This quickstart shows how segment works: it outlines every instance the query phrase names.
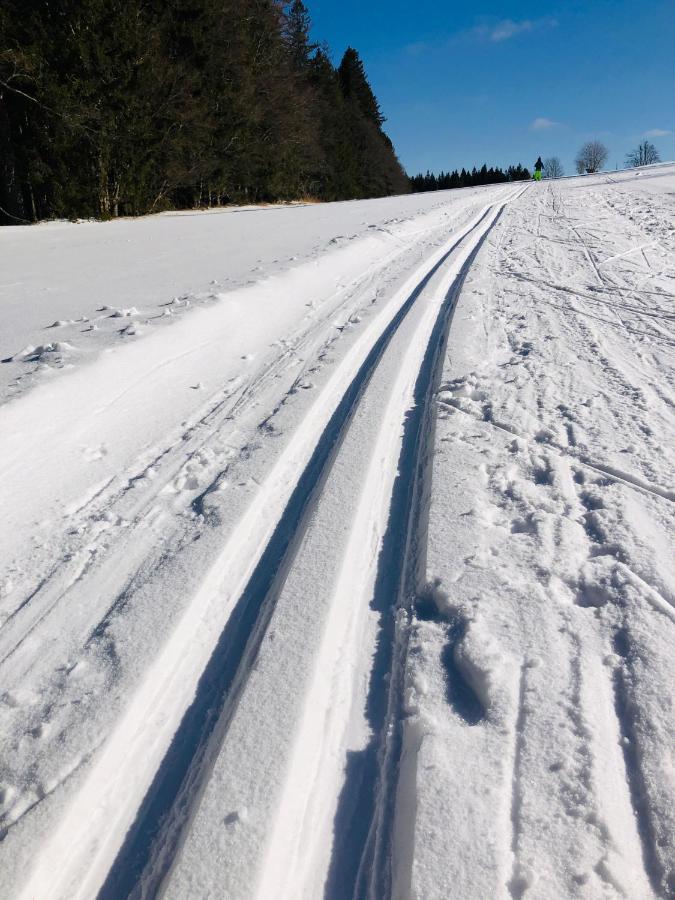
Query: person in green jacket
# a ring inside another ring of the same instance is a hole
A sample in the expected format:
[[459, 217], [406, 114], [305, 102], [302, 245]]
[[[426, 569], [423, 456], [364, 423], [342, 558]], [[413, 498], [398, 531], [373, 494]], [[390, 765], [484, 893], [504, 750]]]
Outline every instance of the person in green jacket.
[[543, 163], [541, 157], [539, 156], [534, 166], [534, 180], [538, 181], [542, 181], [542, 177]]

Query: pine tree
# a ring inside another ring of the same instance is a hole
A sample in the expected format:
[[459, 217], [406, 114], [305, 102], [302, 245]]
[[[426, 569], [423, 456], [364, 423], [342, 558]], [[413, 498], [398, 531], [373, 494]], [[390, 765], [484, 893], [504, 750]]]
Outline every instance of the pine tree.
[[378, 102], [373, 92], [366, 75], [364, 65], [356, 50], [350, 47], [346, 51], [338, 70], [341, 87], [345, 98], [355, 104], [366, 119], [372, 122], [379, 128], [384, 124], [385, 119], [381, 112]]
[[505, 173], [501, 168], [489, 167], [484, 163], [479, 171], [474, 166], [470, 172], [463, 168], [459, 173], [456, 169], [451, 173], [442, 172], [437, 176], [427, 170], [425, 175], [420, 174], [409, 179], [410, 188], [414, 192], [437, 190], [456, 189], [462, 187], [501, 183], [508, 181], [526, 180], [530, 178], [529, 171], [520, 164], [516, 166], [509, 166]]
[[347, 111], [346, 122], [350, 139], [358, 162], [359, 174], [359, 196], [384, 196], [409, 191], [409, 182], [394, 152], [392, 142], [382, 129], [384, 119], [365, 72], [364, 66], [356, 50], [348, 48], [338, 69], [338, 76]]
[[293, 0], [286, 12], [284, 26], [284, 38], [287, 45], [294, 69], [300, 72], [305, 71], [309, 65], [313, 53], [317, 50], [317, 45], [312, 43], [310, 39], [311, 22], [308, 10], [302, 0]]
[[316, 113], [322, 157], [317, 174], [317, 196], [327, 200], [345, 199], [360, 196], [361, 190], [359, 183], [359, 164], [349, 133], [348, 110], [340, 85], [338, 75], [330, 60], [326, 50], [319, 48], [311, 61], [308, 78], [316, 100]]

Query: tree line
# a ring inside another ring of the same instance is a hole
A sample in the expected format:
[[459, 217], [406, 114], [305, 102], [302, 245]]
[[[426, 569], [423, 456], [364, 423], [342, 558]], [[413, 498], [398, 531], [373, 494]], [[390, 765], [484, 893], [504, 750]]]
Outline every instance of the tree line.
[[461, 172], [457, 170], [447, 173], [442, 171], [437, 175], [428, 171], [424, 174], [418, 174], [410, 179], [411, 188], [414, 193], [421, 192], [451, 189], [491, 184], [528, 180], [532, 177], [530, 172], [520, 164], [509, 166], [505, 171], [500, 168], [488, 167], [484, 163], [480, 169], [473, 167], [470, 171], [462, 168]]
[[0, 7], [0, 223], [28, 222], [51, 217], [111, 217], [143, 214], [168, 209], [305, 198], [328, 200], [374, 197], [409, 192], [409, 181], [383, 128], [384, 118], [357, 51], [350, 47], [336, 69], [326, 47], [311, 42], [309, 13], [301, 0], [132, 0], [4, 0]]
[[[424, 192], [507, 182], [528, 180], [532, 177], [530, 171], [520, 164], [508, 167], [505, 171], [500, 168], [487, 167], [484, 163], [480, 169], [465, 170], [448, 172], [418, 174], [410, 179], [411, 191], [416, 192]], [[582, 145], [575, 158], [575, 167], [578, 174], [592, 174], [601, 170], [605, 164], [609, 154], [607, 147], [599, 140], [591, 140]], [[655, 146], [649, 141], [645, 139], [632, 151], [627, 154], [625, 163], [626, 167], [633, 167], [649, 165], [660, 162], [660, 156]], [[543, 177], [547, 179], [556, 179], [564, 176], [564, 168], [558, 156], [551, 156], [541, 162]]]

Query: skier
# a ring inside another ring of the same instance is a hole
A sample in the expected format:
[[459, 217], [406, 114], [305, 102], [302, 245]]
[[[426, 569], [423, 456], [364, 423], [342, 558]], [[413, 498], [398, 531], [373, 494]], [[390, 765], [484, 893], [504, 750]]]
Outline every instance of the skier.
[[538, 181], [542, 181], [542, 175], [543, 163], [541, 157], [539, 156], [534, 166], [535, 171], [534, 174], [534, 180]]

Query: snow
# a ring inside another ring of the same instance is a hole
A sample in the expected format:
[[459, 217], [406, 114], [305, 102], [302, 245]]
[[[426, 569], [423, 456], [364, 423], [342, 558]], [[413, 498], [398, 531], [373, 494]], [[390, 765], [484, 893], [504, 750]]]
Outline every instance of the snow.
[[675, 887], [675, 825], [672, 766], [675, 604], [674, 489], [675, 165], [526, 186], [504, 186], [365, 202], [154, 217], [113, 223], [54, 224], [2, 230], [0, 462], [3, 496], [0, 586], [0, 868], [6, 896], [120, 897], [142, 888], [148, 895], [254, 897], [668, 897]]
[[[344, 246], [367, 236], [387, 236], [404, 222], [446, 205], [440, 196], [429, 194], [400, 198], [324, 205], [230, 208], [203, 213], [182, 213], [107, 222], [51, 222], [28, 228], [10, 226], [2, 229], [2, 268], [0, 278], [0, 306], [3, 318], [0, 333], [0, 360], [14, 360], [27, 343], [43, 344], [52, 338], [51, 328], [56, 328], [85, 359], [119, 342], [121, 318], [136, 316], [151, 329], [164, 325], [172, 314], [182, 315], [186, 309], [213, 304], [221, 294], [322, 257], [328, 249]], [[36, 368], [7, 363], [0, 367], [0, 395], [17, 393], [36, 378]], [[49, 364], [68, 365], [69, 357]], [[40, 369], [38, 379], [48, 374]]]
[[[439, 657], [448, 653], [448, 608], [469, 623], [464, 638], [450, 650], [455, 664], [485, 711], [482, 723], [447, 717], [443, 695], [416, 697], [417, 718], [434, 723], [410, 761], [418, 774], [413, 894], [426, 897], [443, 896], [434, 862], [442, 855], [457, 896], [487, 895], [500, 883], [514, 896], [668, 896], [673, 860], [672, 769], [669, 757], [673, 744], [672, 692], [673, 562], [673, 393], [672, 347], [673, 241], [631, 254], [629, 250], [644, 243], [644, 227], [635, 212], [645, 202], [626, 188], [580, 186], [570, 184], [534, 193], [508, 208], [490, 239], [492, 245], [473, 268], [455, 317], [441, 391], [429, 534], [428, 575], [438, 580], [446, 597], [434, 623], [419, 623], [413, 641], [421, 650], [409, 677], [439, 684]], [[437, 826], [450, 797], [455, 808], [469, 809], [461, 840]], [[657, 207], [666, 222], [675, 212], [666, 193]], [[419, 776], [433, 765], [443, 783]]]

